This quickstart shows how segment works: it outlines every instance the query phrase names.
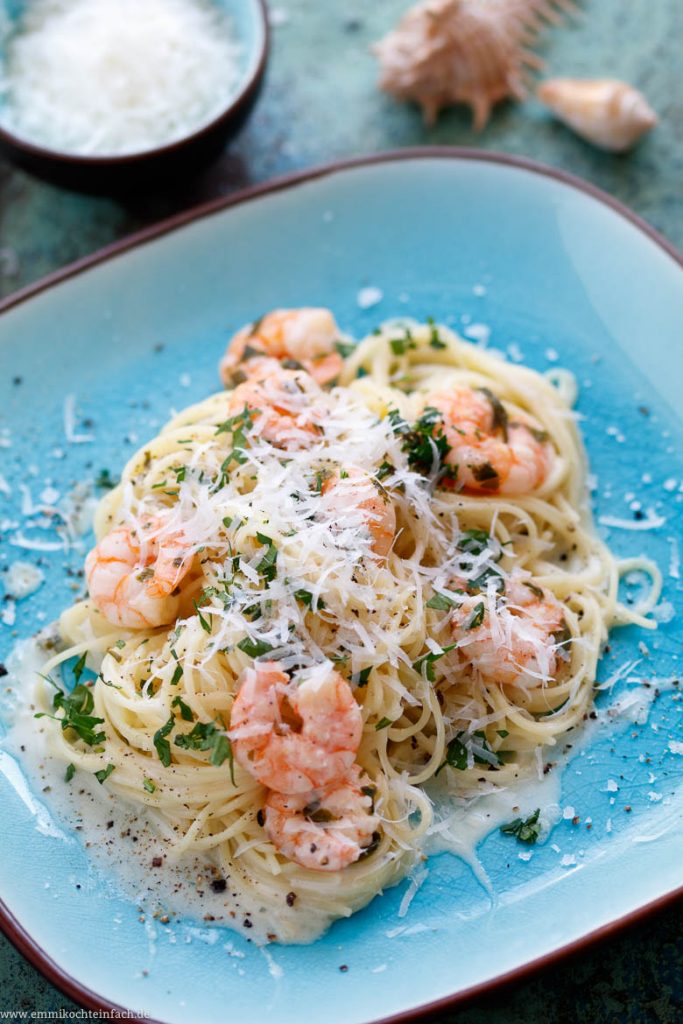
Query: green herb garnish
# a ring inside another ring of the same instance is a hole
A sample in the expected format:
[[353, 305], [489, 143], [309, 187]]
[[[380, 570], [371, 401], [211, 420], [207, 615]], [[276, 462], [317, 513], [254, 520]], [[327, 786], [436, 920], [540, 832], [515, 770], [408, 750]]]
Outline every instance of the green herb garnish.
[[412, 428], [403, 418], [397, 410], [392, 410], [387, 414], [395, 434], [403, 439], [402, 451], [406, 453], [410, 467], [416, 471], [424, 474], [431, 473], [435, 468], [442, 473], [445, 459], [451, 449], [443, 430], [443, 416], [436, 408], [427, 407]]
[[[463, 740], [467, 733], [460, 733], [451, 739], [447, 745], [445, 759], [434, 774], [438, 774], [446, 765], [464, 771], [468, 766], [468, 748]], [[476, 737], [482, 750], [490, 755], [490, 758], [483, 757], [473, 750], [472, 755], [475, 763], [497, 767], [499, 763], [498, 757], [490, 748], [484, 731], [478, 730], [472, 734], [472, 739]]]
[[108, 469], [104, 468], [99, 473], [94, 482], [96, 487], [102, 489], [112, 489], [118, 485], [118, 479], [112, 477]]
[[374, 477], [379, 481], [381, 481], [395, 472], [395, 467], [389, 462], [384, 460], [377, 470]]
[[232, 750], [230, 740], [212, 721], [208, 723], [196, 723], [190, 732], [176, 736], [174, 741], [175, 745], [183, 749], [202, 751], [211, 751], [210, 762], [216, 767], [222, 765], [226, 759], [231, 758], [231, 777], [232, 775]]
[[458, 550], [477, 556], [483, 552], [489, 544], [490, 536], [488, 532], [478, 529], [467, 529], [461, 534], [458, 540], [457, 546]]
[[508, 429], [509, 425], [508, 414], [499, 398], [488, 388], [484, 387], [478, 389], [486, 398], [491, 406], [493, 415], [492, 426], [493, 430], [501, 430], [504, 441], [508, 442]]
[[115, 769], [115, 765], [110, 763], [105, 767], [107, 768], [94, 772], [95, 777], [100, 784], [103, 784], [105, 781], [112, 773]]
[[160, 760], [165, 767], [169, 767], [171, 763], [171, 751], [170, 744], [166, 738], [175, 726], [175, 718], [173, 713], [163, 726], [158, 729], [154, 735], [153, 742]]
[[480, 601], [474, 609], [464, 628], [469, 631], [480, 626], [484, 618], [485, 612], [485, 606], [483, 601]]
[[265, 555], [255, 568], [263, 578], [269, 582], [276, 578], [277, 572], [277, 548], [271, 538], [257, 531], [256, 537], [260, 544], [265, 545], [267, 549]]
[[348, 343], [340, 341], [336, 341], [335, 346], [338, 353], [345, 359], [352, 355], [356, 348], [357, 347], [355, 343]]
[[541, 830], [541, 825], [539, 824], [540, 808], [537, 808], [527, 819], [517, 818], [510, 822], [501, 826], [500, 831], [506, 835], [512, 835], [519, 841], [530, 845], [536, 843], [539, 837]]
[[85, 668], [87, 656], [87, 652], [84, 652], [73, 667], [73, 675], [76, 683], [80, 683], [81, 676]]
[[198, 604], [196, 600], [193, 603], [199, 619], [201, 626], [204, 630], [206, 632], [210, 634], [212, 631], [212, 626], [203, 615]]
[[427, 323], [430, 328], [430, 336], [429, 343], [432, 348], [439, 350], [447, 348], [447, 344], [441, 339], [433, 317], [427, 317]]
[[250, 657], [255, 658], [259, 657], [273, 650], [273, 646], [264, 640], [253, 639], [249, 637], [246, 637], [236, 645], [238, 648]]
[[498, 486], [499, 475], [491, 463], [487, 461], [477, 465], [469, 466], [475, 479], [478, 483], [482, 484], [485, 489], [493, 489]]
[[461, 740], [459, 736], [455, 736], [447, 744], [444, 761], [440, 764], [435, 773], [437, 775], [447, 766], [460, 770], [464, 770], [467, 768], [468, 754], [467, 748]]
[[189, 722], [193, 722], [195, 718], [194, 714], [191, 708], [183, 701], [181, 695], [176, 695], [171, 702], [171, 708], [176, 707], [179, 709], [182, 719]]
[[434, 664], [446, 654], [457, 647], [457, 643], [445, 646], [439, 653], [429, 652], [423, 655], [414, 662], [412, 667], [416, 671], [425, 675], [428, 681], [432, 683], [436, 681], [436, 677], [434, 669]]
[[91, 715], [94, 708], [94, 700], [91, 688], [79, 682], [70, 693], [66, 693], [58, 687], [50, 677], [44, 677], [57, 689], [53, 699], [53, 708], [55, 712], [62, 711], [62, 716], [41, 712], [35, 714], [34, 718], [48, 717], [59, 722], [64, 731], [70, 728], [88, 745], [92, 746], [105, 742], [106, 736], [104, 732], [97, 731], [97, 727], [104, 723], [104, 719]]
[[368, 666], [357, 673], [352, 674], [351, 681], [359, 687], [363, 687], [367, 685], [372, 668], [372, 666]]
[[433, 595], [426, 604], [426, 607], [436, 610], [446, 611], [458, 605], [458, 599], [454, 596], [452, 596], [443, 592], [435, 591]]

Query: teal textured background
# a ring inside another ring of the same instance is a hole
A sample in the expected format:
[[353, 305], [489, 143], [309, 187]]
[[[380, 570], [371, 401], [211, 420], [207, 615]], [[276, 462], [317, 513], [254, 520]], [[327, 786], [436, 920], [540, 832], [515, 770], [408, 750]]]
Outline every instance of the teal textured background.
[[[536, 102], [500, 107], [483, 136], [473, 135], [467, 110], [444, 114], [435, 128], [426, 131], [416, 111], [395, 104], [375, 91], [376, 67], [367, 47], [387, 29], [406, 5], [396, 0], [380, 0], [372, 6], [358, 0], [286, 0], [271, 5], [274, 21], [271, 62], [265, 92], [247, 129], [220, 161], [194, 181], [160, 184], [159, 189], [124, 204], [58, 191], [0, 163], [0, 291], [5, 294], [126, 233], [195, 202], [291, 170], [353, 154], [427, 143], [475, 145], [531, 156], [586, 177], [633, 207], [681, 248], [683, 244], [683, 82], [680, 70], [683, 38], [683, 4], [676, 0], [593, 0], [566, 29], [549, 31], [542, 51], [553, 73], [623, 77], [642, 88], [661, 117], [661, 124], [637, 151], [623, 158], [601, 155], [551, 121]], [[461, 1024], [519, 1024], [540, 1021], [676, 1024], [683, 1019], [683, 932], [679, 910], [674, 909], [631, 932], [508, 992], [451, 1016]], [[0, 951], [0, 1010], [42, 1011], [74, 1008], [2, 940]]]

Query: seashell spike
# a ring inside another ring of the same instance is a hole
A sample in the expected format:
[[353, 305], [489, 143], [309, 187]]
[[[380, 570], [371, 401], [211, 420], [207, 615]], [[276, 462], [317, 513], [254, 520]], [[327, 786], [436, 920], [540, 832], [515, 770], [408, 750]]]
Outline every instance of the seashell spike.
[[421, 105], [426, 123], [433, 124], [442, 108], [457, 103], [469, 104], [473, 110], [475, 130], [481, 130], [487, 122], [493, 105], [506, 98], [524, 99], [529, 71], [541, 67], [543, 62], [528, 47], [533, 44], [546, 24], [556, 24], [562, 20], [562, 15], [575, 10], [572, 0], [424, 0], [407, 12], [395, 28], [372, 48], [380, 63], [380, 88], [401, 100], [412, 100]]
[[658, 122], [657, 116], [640, 92], [626, 83], [616, 80], [586, 80], [557, 78], [544, 81], [537, 90], [538, 99], [550, 108], [555, 115], [583, 138], [602, 149], [614, 152], [622, 152], [629, 149]]

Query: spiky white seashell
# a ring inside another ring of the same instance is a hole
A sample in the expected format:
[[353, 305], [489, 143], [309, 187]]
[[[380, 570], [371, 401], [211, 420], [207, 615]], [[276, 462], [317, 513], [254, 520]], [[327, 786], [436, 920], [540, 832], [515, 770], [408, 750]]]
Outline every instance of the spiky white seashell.
[[569, 126], [578, 134], [595, 145], [608, 151], [621, 152], [630, 148], [657, 123], [657, 116], [639, 91], [625, 82], [610, 79], [598, 80], [586, 80], [557, 78], [544, 81], [537, 90], [537, 97], [552, 110], [558, 118]]
[[507, 98], [523, 99], [528, 69], [542, 67], [542, 61], [527, 47], [535, 41], [545, 22], [557, 23], [560, 19], [559, 12], [573, 10], [572, 0], [424, 0], [406, 13], [395, 29], [373, 47], [381, 68], [380, 87], [398, 99], [415, 101], [421, 105], [427, 123], [433, 123], [442, 108], [457, 103], [468, 103], [473, 109], [475, 130], [483, 128], [495, 103]]

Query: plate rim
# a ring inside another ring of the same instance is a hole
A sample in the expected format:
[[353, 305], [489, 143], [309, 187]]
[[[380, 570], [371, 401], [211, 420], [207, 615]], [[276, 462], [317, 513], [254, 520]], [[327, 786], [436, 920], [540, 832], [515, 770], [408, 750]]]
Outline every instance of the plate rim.
[[605, 205], [632, 224], [683, 268], [683, 254], [667, 238], [624, 203], [585, 179], [556, 167], [533, 159], [502, 152], [471, 147], [443, 146], [417, 146], [383, 151], [367, 155], [329, 162], [279, 176], [196, 205], [128, 235], [66, 265], [11, 293], [0, 301], [0, 315], [55, 286], [111, 259], [187, 225], [246, 202], [341, 172], [378, 164], [415, 160], [440, 159], [458, 161], [480, 161], [527, 171], [552, 179], [585, 194]]
[[[555, 180], [596, 200], [630, 223], [675, 261], [683, 270], [683, 255], [668, 239], [622, 202], [579, 176], [529, 158], [491, 150], [451, 146], [419, 146], [381, 152], [330, 162], [280, 176], [197, 205], [124, 237], [68, 264], [0, 300], [0, 316], [48, 290], [112, 259], [185, 226], [233, 207], [341, 172], [374, 165], [425, 160], [479, 161], [530, 172]], [[437, 1014], [460, 1007], [484, 995], [499, 991], [629, 928], [655, 913], [683, 899], [683, 889], [681, 885], [553, 950], [492, 978], [420, 1005], [385, 1017], [369, 1019], [365, 1024], [405, 1024], [432, 1019]], [[14, 947], [52, 984], [70, 999], [89, 1010], [131, 1014], [137, 1012], [102, 997], [61, 968], [33, 938], [0, 898], [0, 930]], [[130, 1017], [148, 1024], [164, 1024], [149, 1017]]]

